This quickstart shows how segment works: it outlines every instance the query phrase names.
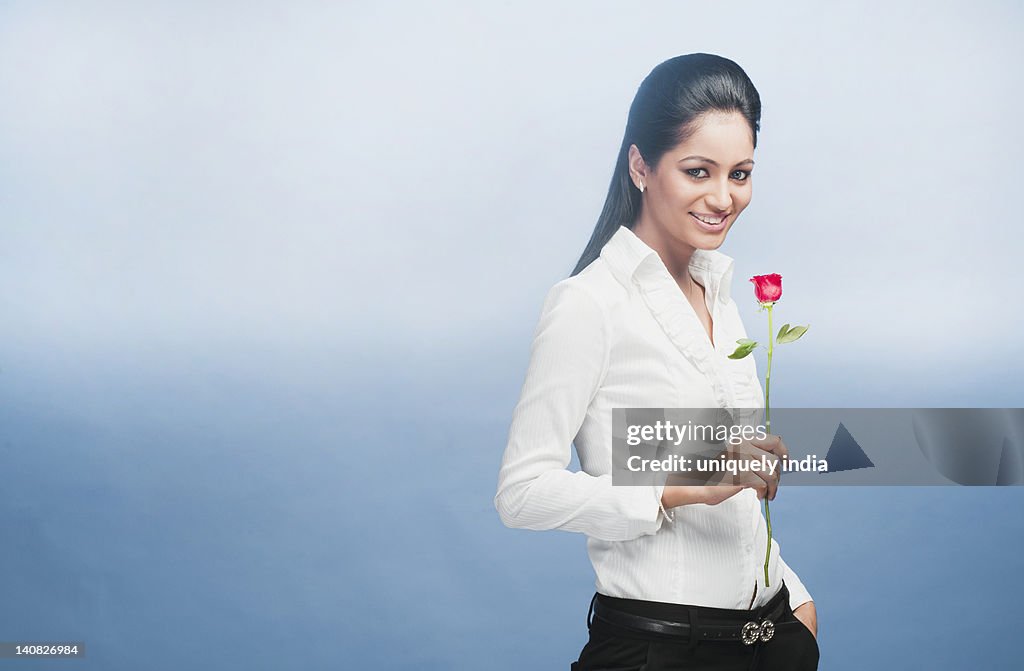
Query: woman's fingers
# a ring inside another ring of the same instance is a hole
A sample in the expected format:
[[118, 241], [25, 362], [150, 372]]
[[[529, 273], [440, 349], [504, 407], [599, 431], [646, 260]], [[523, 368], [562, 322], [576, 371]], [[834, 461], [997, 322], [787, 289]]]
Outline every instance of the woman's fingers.
[[[787, 462], [789, 455], [788, 449], [780, 435], [769, 434], [763, 439], [752, 439], [727, 447], [725, 458], [759, 463], [760, 468], [740, 467], [737, 472], [733, 472], [732, 483], [756, 490], [759, 499], [774, 500], [777, 494], [783, 465]], [[765, 452], [770, 453], [771, 457], [765, 460]]]
[[785, 460], [789, 454], [788, 449], [780, 435], [768, 434], [764, 440], [752, 439], [748, 442], [754, 446], [777, 455], [781, 460]]
[[750, 488], [756, 491], [758, 499], [762, 499], [766, 496], [771, 495], [770, 489], [771, 485], [768, 474], [761, 472], [763, 471], [745, 470], [738, 473], [738, 480], [744, 488]]
[[749, 441], [751, 445], [774, 454], [779, 458], [780, 464], [779, 468], [788, 461], [789, 455], [788, 448], [780, 435], [769, 434], [765, 440], [753, 439]]
[[771, 453], [778, 458], [774, 462], [774, 472], [757, 471], [756, 473], [765, 483], [763, 491], [759, 489], [758, 499], [767, 497], [769, 501], [774, 500], [777, 493], [779, 482], [781, 478], [781, 467], [788, 459], [789, 454], [788, 449], [780, 435], [768, 434], [765, 439], [750, 439], [749, 444], [757, 448]]
[[752, 487], [756, 491], [758, 500], [764, 499], [768, 494], [768, 483], [764, 476], [759, 472], [753, 474], [762, 482]]
[[749, 483], [748, 486], [756, 491], [759, 499], [767, 498], [773, 500], [777, 490], [778, 484], [778, 480], [777, 476], [765, 471], [750, 471], [745, 479]]

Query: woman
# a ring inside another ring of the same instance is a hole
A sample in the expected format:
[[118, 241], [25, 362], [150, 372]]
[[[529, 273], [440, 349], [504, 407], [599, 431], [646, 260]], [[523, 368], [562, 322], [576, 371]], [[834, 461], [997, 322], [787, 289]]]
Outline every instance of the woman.
[[[807, 589], [783, 560], [773, 539], [767, 586], [764, 579], [767, 532], [759, 501], [775, 497], [779, 475], [760, 474], [756, 483], [702, 486], [613, 486], [611, 479], [611, 408], [763, 408], [763, 397], [753, 357], [728, 359], [737, 339], [747, 337], [731, 294], [732, 258], [716, 251], [751, 198], [751, 176], [760, 116], [760, 96], [743, 70], [733, 61], [711, 54], [688, 54], [660, 63], [643, 81], [632, 104], [607, 199], [591, 239], [571, 276], [557, 283], [547, 295], [533, 341], [526, 378], [514, 412], [494, 503], [506, 526], [534, 529], [561, 529], [586, 533], [597, 587], [587, 618], [590, 638], [571, 669], [817, 669], [816, 610]], [[777, 435], [753, 445], [780, 459], [787, 450]], [[582, 471], [569, 472], [570, 443], [575, 443]]]

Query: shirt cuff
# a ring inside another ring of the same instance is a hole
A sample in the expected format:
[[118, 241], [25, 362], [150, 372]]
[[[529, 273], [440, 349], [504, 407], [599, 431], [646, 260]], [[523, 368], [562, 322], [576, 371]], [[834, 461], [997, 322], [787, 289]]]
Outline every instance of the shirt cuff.
[[624, 486], [629, 492], [631, 501], [635, 503], [631, 517], [636, 521], [636, 530], [639, 535], [651, 535], [657, 533], [668, 519], [670, 523], [672, 518], [665, 514], [661, 502], [661, 496], [665, 485], [654, 485], [650, 486]]

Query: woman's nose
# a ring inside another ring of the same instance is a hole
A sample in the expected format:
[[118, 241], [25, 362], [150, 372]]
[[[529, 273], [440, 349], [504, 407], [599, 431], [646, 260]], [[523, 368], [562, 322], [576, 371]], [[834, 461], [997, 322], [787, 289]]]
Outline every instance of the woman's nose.
[[732, 198], [729, 185], [726, 181], [717, 181], [706, 197], [709, 206], [717, 211], [726, 211], [730, 209], [732, 204]]

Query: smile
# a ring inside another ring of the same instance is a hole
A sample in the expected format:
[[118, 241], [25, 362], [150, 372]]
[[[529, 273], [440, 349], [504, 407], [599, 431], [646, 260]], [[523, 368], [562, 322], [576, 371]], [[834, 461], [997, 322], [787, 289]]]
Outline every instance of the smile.
[[690, 211], [690, 214], [702, 229], [714, 232], [722, 230], [726, 221], [727, 221], [730, 215], [719, 215], [697, 214]]

